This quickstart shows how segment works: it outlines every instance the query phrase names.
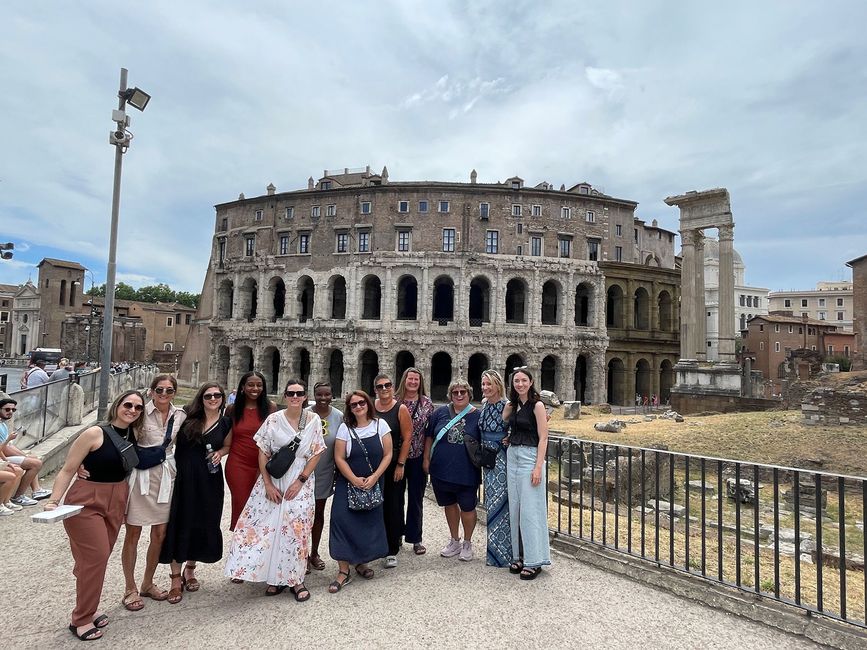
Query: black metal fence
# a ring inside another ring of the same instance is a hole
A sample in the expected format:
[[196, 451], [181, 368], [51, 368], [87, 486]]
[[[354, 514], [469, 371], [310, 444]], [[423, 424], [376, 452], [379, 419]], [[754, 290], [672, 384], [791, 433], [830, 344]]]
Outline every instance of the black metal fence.
[[551, 436], [548, 449], [549, 525], [556, 535], [572, 536], [665, 567], [867, 628], [867, 576], [863, 567], [867, 548], [864, 527], [867, 516], [867, 482], [865, 478], [715, 458]]

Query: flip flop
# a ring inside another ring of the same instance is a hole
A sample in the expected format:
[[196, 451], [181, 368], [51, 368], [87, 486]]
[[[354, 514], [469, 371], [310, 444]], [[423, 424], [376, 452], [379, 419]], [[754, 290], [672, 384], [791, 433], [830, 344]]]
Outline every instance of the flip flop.
[[79, 640], [86, 641], [96, 640], [102, 638], [102, 634], [100, 630], [95, 627], [91, 628], [80, 634], [77, 631], [77, 627], [71, 624], [68, 627], [71, 633], [79, 639]]
[[102, 614], [93, 620], [94, 626], [101, 629], [107, 626], [110, 622], [108, 617], [106, 614]]

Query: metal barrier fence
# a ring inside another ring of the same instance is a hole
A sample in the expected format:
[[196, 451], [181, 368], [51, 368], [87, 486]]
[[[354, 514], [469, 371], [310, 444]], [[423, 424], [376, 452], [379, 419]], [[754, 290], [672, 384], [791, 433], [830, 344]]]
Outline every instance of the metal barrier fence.
[[867, 478], [812, 471], [551, 436], [548, 448], [549, 525], [556, 535], [575, 537], [668, 568], [859, 626], [867, 628], [867, 576], [863, 567], [867, 546], [863, 525], [867, 519]]

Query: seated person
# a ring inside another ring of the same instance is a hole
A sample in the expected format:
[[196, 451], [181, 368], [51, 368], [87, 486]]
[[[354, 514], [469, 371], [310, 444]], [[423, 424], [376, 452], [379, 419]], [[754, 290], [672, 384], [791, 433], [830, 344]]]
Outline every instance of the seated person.
[[10, 507], [5, 506], [11, 496], [17, 489], [23, 476], [23, 471], [18, 467], [11, 464], [7, 461], [0, 459], [0, 516], [6, 516], [14, 514], [17, 510], [21, 510], [21, 507], [10, 503]]
[[[23, 470], [19, 485], [10, 497], [0, 502], [8, 508], [10, 503], [14, 506], [35, 506], [38, 500], [46, 498], [50, 495], [50, 491], [41, 489], [39, 484], [38, 475], [42, 467], [42, 460], [28, 455], [18, 448], [11, 444], [17, 435], [12, 427], [12, 419], [17, 407], [17, 401], [13, 399], [4, 393], [0, 393], [0, 460], [5, 461]], [[29, 497], [25, 494], [29, 486], [33, 495]]]

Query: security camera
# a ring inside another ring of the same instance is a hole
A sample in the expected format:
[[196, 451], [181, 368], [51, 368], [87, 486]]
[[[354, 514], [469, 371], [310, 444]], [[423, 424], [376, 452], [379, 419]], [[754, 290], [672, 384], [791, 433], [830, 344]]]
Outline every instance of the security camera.
[[129, 137], [127, 133], [121, 130], [118, 130], [110, 132], [109, 140], [111, 145], [116, 145], [127, 146], [129, 143]]

